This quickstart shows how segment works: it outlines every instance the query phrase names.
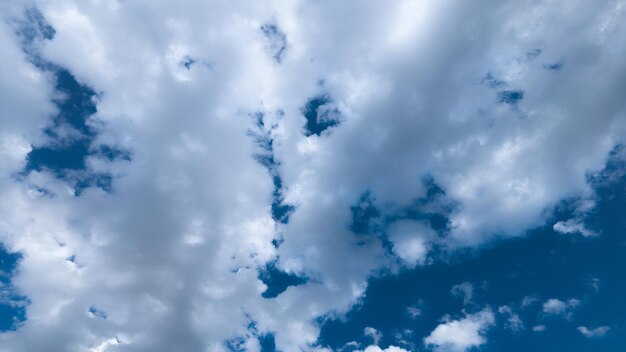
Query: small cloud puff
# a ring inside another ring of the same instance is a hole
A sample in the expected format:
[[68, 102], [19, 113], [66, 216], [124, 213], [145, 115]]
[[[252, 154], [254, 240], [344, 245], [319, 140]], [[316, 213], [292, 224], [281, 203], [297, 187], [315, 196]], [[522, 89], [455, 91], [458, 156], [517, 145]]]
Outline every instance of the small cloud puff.
[[495, 324], [495, 318], [493, 313], [489, 307], [477, 313], [468, 315], [463, 319], [451, 321], [438, 325], [424, 341], [424, 345], [434, 347], [435, 351], [442, 352], [463, 352], [475, 347], [482, 345], [486, 342], [484, 335], [487, 329]]
[[413, 221], [399, 221], [394, 223], [389, 227], [388, 232], [389, 239], [393, 244], [393, 252], [410, 267], [415, 267], [420, 264], [424, 264], [430, 249], [429, 240], [435, 237], [435, 232], [429, 227], [421, 222]]
[[415, 306], [411, 306], [407, 307], [407, 312], [408, 316], [412, 319], [415, 319], [420, 316], [422, 312], [421, 309]]
[[535, 332], [542, 332], [546, 330], [546, 329], [545, 325], [535, 325], [537, 326], [533, 326], [532, 329]]
[[580, 301], [576, 299], [570, 299], [567, 301], [560, 301], [562, 300], [552, 298], [547, 300], [543, 305], [543, 312], [548, 315], [564, 315], [568, 318], [571, 317], [571, 310], [580, 304]]
[[580, 333], [586, 337], [591, 338], [596, 338], [604, 336], [610, 329], [610, 327], [606, 326], [601, 326], [593, 328], [589, 328], [584, 326], [579, 326], [577, 329]]
[[595, 237], [599, 234], [586, 228], [582, 221], [578, 219], [570, 219], [566, 221], [559, 221], [553, 225], [553, 230], [561, 234], [572, 234], [579, 233], [585, 237]]

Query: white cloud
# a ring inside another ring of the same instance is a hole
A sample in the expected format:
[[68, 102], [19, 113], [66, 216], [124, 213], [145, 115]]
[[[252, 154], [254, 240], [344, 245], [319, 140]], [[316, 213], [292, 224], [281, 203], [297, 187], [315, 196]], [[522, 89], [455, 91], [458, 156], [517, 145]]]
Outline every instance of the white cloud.
[[410, 267], [414, 267], [425, 262], [430, 246], [428, 242], [435, 237], [435, 232], [429, 227], [420, 222], [414, 221], [396, 221], [388, 229], [388, 235], [389, 239], [393, 244], [393, 251]]
[[600, 326], [593, 328], [589, 328], [584, 326], [580, 326], [576, 329], [586, 337], [591, 338], [595, 338], [604, 336], [610, 329], [610, 327], [606, 326]]
[[468, 315], [463, 319], [446, 322], [438, 325], [424, 341], [425, 345], [434, 347], [436, 351], [455, 352], [462, 352], [486, 343], [486, 339], [484, 336], [485, 331], [495, 324], [495, 319], [491, 309], [486, 309], [478, 313]]
[[586, 228], [586, 227], [582, 221], [578, 219], [570, 219], [566, 221], [560, 221], [554, 224], [553, 227], [554, 231], [563, 234], [569, 234], [578, 233], [586, 237], [594, 237], [599, 235], [597, 233]]
[[553, 298], [547, 300], [543, 305], [543, 312], [548, 315], [562, 315], [566, 317], [566, 318], [570, 318], [572, 313], [571, 310], [579, 305], [580, 301], [576, 299], [571, 299], [564, 301], [557, 299]]

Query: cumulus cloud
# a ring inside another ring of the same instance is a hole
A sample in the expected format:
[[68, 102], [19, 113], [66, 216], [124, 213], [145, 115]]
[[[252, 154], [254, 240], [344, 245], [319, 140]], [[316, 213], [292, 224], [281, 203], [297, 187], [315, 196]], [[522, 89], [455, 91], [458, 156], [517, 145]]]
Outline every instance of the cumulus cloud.
[[599, 326], [594, 328], [590, 328], [583, 326], [579, 326], [577, 329], [580, 333], [586, 337], [591, 338], [596, 338], [604, 336], [610, 329], [610, 327], [606, 326]]
[[477, 313], [466, 315], [464, 319], [448, 321], [437, 326], [424, 340], [424, 345], [433, 347], [436, 351], [449, 352], [462, 352], [481, 345], [487, 342], [484, 335], [488, 328], [495, 324], [495, 318], [493, 313], [489, 308]]
[[430, 246], [429, 241], [435, 237], [435, 232], [428, 226], [416, 221], [399, 221], [393, 223], [388, 230], [388, 235], [389, 239], [393, 244], [393, 251], [410, 267], [414, 267], [425, 262]]
[[[318, 317], [344, 314], [362, 297], [370, 277], [399, 259], [410, 268], [424, 263], [433, 247], [478, 246], [496, 236], [515, 236], [544, 223], [549, 209], [565, 197], [593, 198], [585, 175], [603, 166], [608, 152], [624, 140], [624, 81], [616, 78], [626, 73], [624, 15], [617, 2], [421, 1], [345, 3], [298, 1], [293, 2], [187, 1], [183, 3], [108, 1], [38, 1], [1, 4], [0, 156], [0, 242], [25, 256], [12, 284], [30, 299], [25, 323], [17, 331], [0, 334], [0, 351], [77, 350], [171, 351], [222, 351], [232, 346], [258, 351], [258, 336], [274, 333], [277, 349], [289, 352], [314, 348], [319, 334]], [[69, 71], [77, 81], [97, 92], [96, 110], [86, 121], [95, 132], [89, 148], [107, 145], [132, 152], [132, 160], [113, 160], [96, 153], [85, 158], [85, 174], [103, 173], [111, 176], [111, 189], [89, 185], [78, 195], [73, 184], [45, 169], [23, 173], [31, 149], [43, 143], [61, 97], [53, 72], [33, 64], [38, 60]], [[426, 340], [427, 344], [456, 351], [484, 343], [483, 331], [493, 323], [493, 313], [485, 311], [440, 325]], [[395, 223], [363, 241], [350, 230], [351, 208], [366, 191], [373, 195], [373, 206]], [[428, 176], [443, 190], [442, 200], [419, 209], [449, 217], [449, 227], [436, 230], [400, 211], [429, 196], [423, 181]], [[305, 285], [292, 286], [275, 298], [265, 299], [258, 271], [270, 263], [288, 273], [309, 278]], [[54, 36], [36, 38], [25, 48], [19, 29], [33, 5], [55, 31]], [[334, 122], [321, 133], [307, 133], [306, 105], [313, 97], [329, 97], [317, 114]], [[277, 199], [294, 207], [287, 224], [272, 217], [272, 204]], [[257, 112], [262, 112], [264, 140], [259, 144]], [[259, 160], [260, 153], [274, 161], [271, 173]], [[96, 320], [87, 314], [92, 306], [108, 318]]]

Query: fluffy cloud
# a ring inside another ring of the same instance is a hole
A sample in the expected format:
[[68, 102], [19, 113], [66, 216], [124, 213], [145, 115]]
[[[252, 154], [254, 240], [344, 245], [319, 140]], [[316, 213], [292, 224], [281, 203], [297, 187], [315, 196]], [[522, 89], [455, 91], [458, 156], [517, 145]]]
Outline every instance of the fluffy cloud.
[[566, 221], [560, 221], [554, 224], [553, 227], [554, 230], [562, 234], [568, 234], [579, 233], [585, 237], [593, 237], [598, 235], [598, 234], [586, 228], [584, 224], [579, 220], [575, 219], [571, 219]]
[[[0, 89], [0, 191], [0, 241], [25, 255], [13, 284], [30, 299], [25, 324], [16, 331], [0, 334], [0, 351], [73, 350], [120, 351], [225, 350], [228, 343], [250, 350], [259, 350], [258, 335], [274, 332], [278, 350], [314, 349], [320, 328], [313, 321], [323, 315], [339, 315], [350, 309], [363, 294], [369, 277], [398, 258], [411, 267], [425, 263], [431, 247], [477, 246], [498, 235], [512, 236], [545, 222], [546, 211], [565, 197], [592, 197], [585, 175], [602, 167], [609, 150], [624, 140], [624, 81], [616, 78], [626, 73], [624, 12], [620, 2], [552, 1], [419, 1], [347, 3], [298, 1], [294, 2], [184, 1], [33, 1], [56, 32], [53, 39], [36, 41], [32, 48], [46, 61], [67, 69], [81, 82], [98, 91], [97, 112], [87, 121], [98, 132], [91, 147], [110, 145], [132, 152], [132, 160], [109, 160], [95, 154], [87, 158], [87, 172], [104, 172], [114, 178], [111, 193], [91, 186], [78, 197], [68, 182], [43, 169], [16, 180], [32, 147], [42, 142], [59, 98], [52, 75], [29, 62], [16, 32], [25, 10], [22, 4], [1, 4], [0, 40], [3, 50]], [[446, 192], [441, 202], [419, 208], [424, 212], [449, 214], [450, 226], [436, 234], [424, 224], [405, 219], [380, 230], [385, 235], [359, 238], [350, 230], [351, 208], [366, 191], [373, 195], [374, 206], [389, 219], [401, 219], [403, 209], [426, 197], [425, 177], [430, 177]], [[425, 343], [458, 351], [484, 343], [483, 330], [493, 323], [493, 313], [486, 311], [438, 326]], [[289, 288], [275, 299], [265, 299], [257, 271], [269, 264], [310, 279], [306, 284]], [[266, 152], [251, 136], [259, 131], [255, 113], [261, 112], [281, 185], [254, 156]], [[303, 109], [313, 97], [328, 96], [328, 103], [316, 110], [326, 131], [306, 135]], [[295, 210], [285, 225], [271, 216], [275, 193]], [[89, 314], [91, 307], [105, 313], [106, 320]], [[382, 243], [384, 236], [394, 245], [390, 254]]]
[[430, 227], [419, 222], [411, 221], [397, 221], [390, 226], [388, 230], [388, 235], [389, 239], [393, 244], [393, 251], [410, 267], [414, 267], [425, 262], [430, 246], [429, 241], [435, 238], [436, 234]]
[[493, 313], [489, 308], [477, 313], [467, 315], [464, 319], [449, 321], [438, 325], [424, 340], [425, 345], [434, 347], [436, 351], [449, 352], [462, 352], [486, 343], [486, 338], [483, 336], [487, 329], [495, 324], [495, 318]]

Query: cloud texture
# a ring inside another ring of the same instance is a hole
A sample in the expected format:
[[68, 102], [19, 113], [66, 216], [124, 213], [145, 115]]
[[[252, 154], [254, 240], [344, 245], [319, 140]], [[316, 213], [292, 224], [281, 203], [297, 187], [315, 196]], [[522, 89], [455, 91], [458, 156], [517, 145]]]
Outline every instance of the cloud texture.
[[[586, 177], [604, 166], [609, 151], [624, 142], [626, 105], [622, 94], [626, 88], [626, 4], [618, 0], [590, 1], [368, 1], [360, 3], [317, 1], [187, 1], [180, 3], [165, 1], [63, 1], [1, 4], [0, 43], [3, 50], [0, 86], [0, 242], [24, 256], [11, 283], [28, 298], [27, 319], [16, 331], [0, 333], [0, 351], [189, 351], [260, 350], [259, 337], [271, 332], [280, 351], [318, 350], [319, 318], [344, 314], [362, 297], [368, 278], [390, 268], [424, 266], [434, 247], [445, 252], [468, 246], [477, 247], [497, 237], [517, 236], [545, 222], [552, 208], [565, 198], [594, 199]], [[96, 111], [86, 122], [95, 133], [81, 175], [110, 175], [111, 188], [90, 184], [77, 193], [76, 183], [47, 169], [25, 171], [30, 151], [50, 139], [45, 131], [64, 98], [57, 88], [58, 79], [41, 61], [68, 70], [78, 82], [93, 89]], [[487, 310], [441, 325], [424, 341], [428, 345], [458, 352], [483, 343], [482, 331], [494, 322], [493, 312]], [[265, 298], [259, 271], [269, 265], [308, 279], [273, 298]], [[28, 9], [37, 9], [56, 33], [50, 39], [39, 33], [27, 45], [21, 23], [28, 23]], [[352, 231], [354, 206], [366, 195], [374, 217], [359, 235]], [[444, 216], [449, 222], [440, 229], [408, 217], [407, 209]], [[95, 152], [106, 146], [129, 152], [129, 158], [114, 158]], [[548, 315], [565, 311], [556, 300], [543, 306]], [[563, 232], [585, 232], [573, 222], [556, 226]], [[433, 183], [443, 191], [437, 196], [428, 193]], [[287, 209], [277, 219], [277, 209]]]

